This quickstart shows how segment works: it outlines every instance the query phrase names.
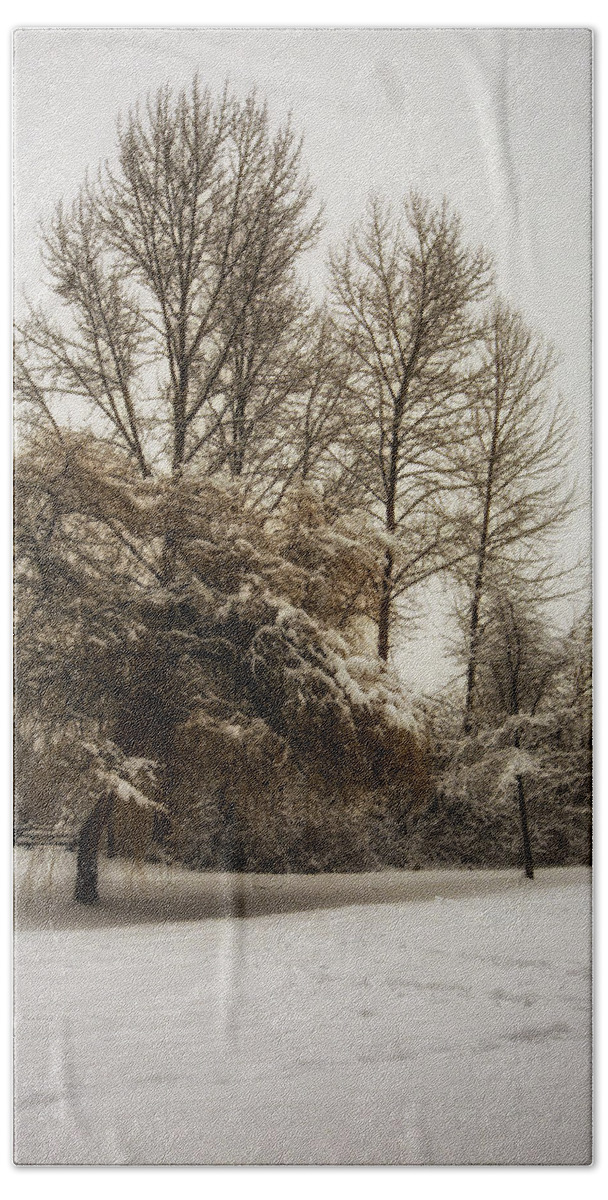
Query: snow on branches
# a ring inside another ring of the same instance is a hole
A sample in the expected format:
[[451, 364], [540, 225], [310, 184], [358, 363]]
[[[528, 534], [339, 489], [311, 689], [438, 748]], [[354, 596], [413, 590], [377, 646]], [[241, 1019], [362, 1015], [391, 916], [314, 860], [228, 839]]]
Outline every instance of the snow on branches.
[[[152, 803], [172, 808], [172, 792], [192, 764], [229, 798], [250, 775], [253, 761], [266, 763], [262, 774], [271, 793], [288, 772], [328, 795], [364, 788], [399, 794], [402, 809], [428, 798], [428, 782], [408, 698], [383, 662], [353, 654], [353, 632], [336, 630], [348, 588], [356, 588], [373, 567], [372, 541], [366, 562], [344, 525], [335, 531], [319, 518], [317, 544], [311, 520], [296, 538], [276, 519], [270, 525], [247, 508], [237, 487], [189, 476], [144, 480], [90, 438], [33, 448], [23, 458], [19, 475], [17, 540], [21, 634], [21, 714], [58, 731], [71, 722], [89, 724], [121, 757], [121, 766], [97, 767], [96, 783], [124, 804], [144, 805], [152, 794], [130, 773], [129, 762], [157, 761]], [[320, 605], [317, 576], [324, 579], [324, 601]], [[93, 799], [92, 785], [83, 782], [83, 794]]]

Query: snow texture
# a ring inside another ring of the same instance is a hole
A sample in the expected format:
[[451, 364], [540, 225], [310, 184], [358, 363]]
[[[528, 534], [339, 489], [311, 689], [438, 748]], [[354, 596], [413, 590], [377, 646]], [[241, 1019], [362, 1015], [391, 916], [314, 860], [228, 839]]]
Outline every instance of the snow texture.
[[587, 868], [543, 869], [531, 884], [514, 871], [385, 872], [372, 875], [231, 876], [101, 860], [99, 909], [79, 908], [71, 903], [75, 858], [66, 851], [50, 848], [17, 852], [15, 1160], [20, 1163], [457, 1164], [584, 1164], [590, 1159], [590, 878]]

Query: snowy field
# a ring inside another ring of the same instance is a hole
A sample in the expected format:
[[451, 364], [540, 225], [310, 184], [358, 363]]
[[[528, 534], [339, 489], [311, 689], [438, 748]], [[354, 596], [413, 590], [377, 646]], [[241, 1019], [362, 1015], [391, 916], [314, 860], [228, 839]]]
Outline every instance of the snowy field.
[[583, 1164], [590, 1157], [590, 876], [585, 868], [542, 870], [532, 885], [514, 871], [389, 872], [362, 876], [232, 876], [194, 873], [101, 860], [101, 907], [90, 911], [70, 904], [76, 858], [62, 850], [17, 851], [15, 1160], [20, 1163]]

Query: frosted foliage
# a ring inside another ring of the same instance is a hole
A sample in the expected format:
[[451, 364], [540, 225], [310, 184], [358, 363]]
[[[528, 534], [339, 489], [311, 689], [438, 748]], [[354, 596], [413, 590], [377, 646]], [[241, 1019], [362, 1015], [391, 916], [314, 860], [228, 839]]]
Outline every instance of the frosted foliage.
[[[173, 844], [185, 854], [185, 829], [200, 855], [205, 837], [211, 847], [235, 842], [224, 830], [233, 805], [241, 814], [250, 861], [321, 863], [324, 820], [331, 855], [367, 866], [377, 861], [369, 820], [378, 824], [390, 798], [399, 796], [395, 819], [428, 787], [418, 750], [411, 702], [384, 663], [354, 654], [353, 632], [347, 627], [339, 631], [327, 620], [333, 583], [321, 608], [318, 588], [308, 589], [307, 581], [330, 563], [335, 577], [340, 577], [340, 560], [355, 563], [355, 546], [344, 530], [329, 532], [324, 514], [318, 512], [318, 555], [310, 569], [293, 543], [281, 542], [280, 523], [268, 522], [246, 508], [238, 484], [199, 479], [188, 472], [176, 479], [142, 480], [111, 453], [97, 454], [94, 439], [68, 437], [54, 445], [55, 467], [49, 471], [49, 450], [32, 445], [22, 459], [18, 489], [18, 544], [23, 573], [19, 602], [25, 631], [31, 612], [36, 622], [21, 643], [22, 714], [57, 738], [66, 724], [87, 733], [77, 751], [79, 733], [70, 750], [75, 812], [82, 812], [105, 791], [114, 794], [122, 805], [167, 811], [173, 826]], [[328, 790], [333, 802], [346, 789], [332, 817], [311, 814]], [[258, 812], [243, 797], [255, 777]], [[303, 823], [304, 778], [308, 780], [310, 820]], [[170, 580], [163, 579], [169, 535], [172, 554]], [[37, 770], [43, 778], [51, 756], [38, 754]], [[312, 554], [315, 524], [308, 510], [307, 536]], [[29, 760], [34, 768], [37, 751], [33, 742]]]
[[40, 820], [50, 828], [72, 834], [76, 826], [94, 803], [110, 791], [121, 801], [136, 808], [162, 810], [158, 797], [157, 764], [151, 760], [126, 756], [119, 746], [101, 735], [99, 727], [89, 723], [87, 728], [76, 722], [49, 725], [33, 719], [20, 723], [18, 734], [17, 791], [17, 830], [22, 822], [35, 824]]

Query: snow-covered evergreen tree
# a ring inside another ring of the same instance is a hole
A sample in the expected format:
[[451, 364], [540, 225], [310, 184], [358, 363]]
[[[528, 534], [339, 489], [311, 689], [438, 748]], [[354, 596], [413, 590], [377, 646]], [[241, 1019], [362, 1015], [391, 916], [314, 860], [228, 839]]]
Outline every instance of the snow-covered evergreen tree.
[[[73, 796], [78, 792], [78, 762], [83, 763], [79, 811], [99, 793], [93, 817], [83, 826], [93, 858], [110, 813], [107, 801], [153, 807], [166, 818], [165, 837], [184, 848], [184, 832], [202, 803], [239, 831], [241, 850], [232, 849], [232, 865], [289, 861], [289, 804], [274, 857], [255, 841], [266, 834], [268, 801], [307, 784], [328, 812], [337, 797], [354, 816], [374, 790], [387, 799], [397, 793], [403, 810], [425, 798], [427, 782], [407, 699], [380, 661], [356, 658], [351, 641], [334, 627], [345, 612], [344, 596], [372, 570], [371, 558], [364, 564], [353, 534], [321, 527], [314, 547], [310, 522], [287, 542], [284, 529], [249, 510], [237, 486], [187, 476], [143, 479], [120, 453], [112, 454], [93, 439], [61, 435], [41, 446], [34, 442], [19, 460], [17, 495], [19, 720], [44, 773], [44, 762], [63, 755], [72, 762]], [[168, 532], [174, 561], [169, 580], [164, 572]], [[235, 812], [246, 794], [247, 815]], [[183, 782], [194, 775], [199, 782], [194, 789]], [[147, 786], [140, 785], [140, 771], [147, 772]]]

